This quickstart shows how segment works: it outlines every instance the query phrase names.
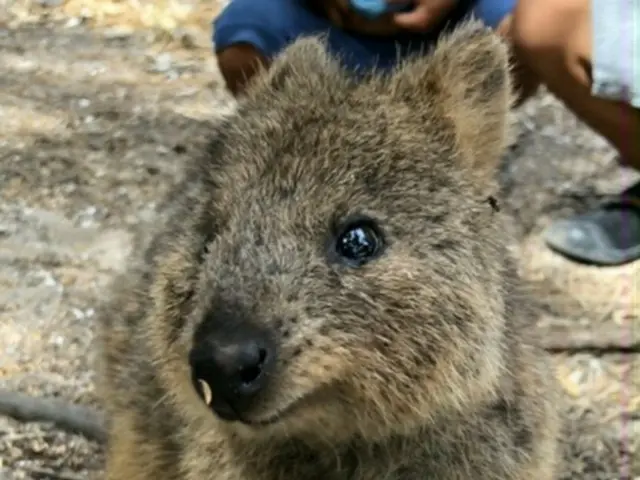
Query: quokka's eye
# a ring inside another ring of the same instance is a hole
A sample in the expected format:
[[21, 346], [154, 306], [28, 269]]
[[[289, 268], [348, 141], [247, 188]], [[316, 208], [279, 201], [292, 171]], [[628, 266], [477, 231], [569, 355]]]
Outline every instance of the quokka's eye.
[[335, 249], [340, 258], [352, 266], [360, 266], [376, 258], [384, 246], [384, 242], [381, 234], [371, 221], [363, 220], [348, 224], [337, 237]]

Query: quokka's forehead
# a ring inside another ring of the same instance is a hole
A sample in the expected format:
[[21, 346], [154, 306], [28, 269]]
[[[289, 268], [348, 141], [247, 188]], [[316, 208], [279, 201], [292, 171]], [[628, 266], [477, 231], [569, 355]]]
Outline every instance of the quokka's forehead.
[[365, 117], [358, 121], [318, 120], [305, 124], [304, 119], [288, 124], [284, 122], [277, 125], [263, 126], [257, 122], [242, 132], [235, 132], [227, 138], [225, 146], [226, 167], [229, 174], [254, 187], [261, 185], [287, 185], [294, 182], [309, 188], [315, 186], [319, 188], [329, 185], [340, 186], [359, 184], [375, 187], [376, 182], [383, 182], [378, 187], [386, 190], [394, 187], [396, 181], [406, 179], [421, 180], [415, 175], [426, 175], [426, 169], [438, 174], [438, 164], [452, 158], [456, 154], [453, 142], [448, 141], [442, 131], [432, 132], [428, 125], [394, 124], [378, 119], [368, 122]]

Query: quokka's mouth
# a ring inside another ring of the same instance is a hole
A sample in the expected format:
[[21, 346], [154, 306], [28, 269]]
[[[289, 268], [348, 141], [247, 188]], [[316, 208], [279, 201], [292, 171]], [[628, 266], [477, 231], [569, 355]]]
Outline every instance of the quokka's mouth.
[[299, 399], [290, 404], [285, 408], [273, 414], [268, 415], [258, 419], [249, 418], [233, 409], [232, 405], [223, 400], [215, 398], [210, 385], [205, 381], [201, 379], [196, 379], [195, 383], [196, 391], [207, 407], [209, 407], [214, 414], [223, 420], [230, 422], [237, 422], [254, 427], [264, 427], [275, 424], [288, 415], [300, 404], [305, 397]]
[[231, 422], [236, 421], [240, 421], [240, 415], [232, 408], [231, 404], [220, 398], [214, 398], [213, 392], [211, 386], [204, 379], [194, 379], [194, 386], [199, 396], [207, 407], [217, 416], [223, 420]]
[[264, 427], [272, 425], [277, 423], [289, 414], [295, 405], [291, 405], [291, 406], [275, 414], [273, 414], [263, 419], [251, 420], [253, 419], [243, 419], [241, 420], [244, 424], [255, 427]]
[[242, 423], [250, 426], [263, 427], [273, 425], [297, 413], [298, 410], [316, 400], [316, 394], [306, 394], [294, 400], [281, 409], [269, 415], [266, 415], [261, 418], [256, 419], [244, 418], [241, 419]]

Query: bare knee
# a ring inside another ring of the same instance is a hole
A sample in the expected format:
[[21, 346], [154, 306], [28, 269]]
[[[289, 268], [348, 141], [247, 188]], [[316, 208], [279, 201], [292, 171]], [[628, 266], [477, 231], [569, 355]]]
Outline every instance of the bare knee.
[[573, 71], [577, 70], [584, 70], [586, 64], [590, 64], [591, 56], [591, 21], [590, 0], [519, 0], [515, 10], [511, 28], [511, 35], [513, 44], [518, 56], [523, 58], [535, 70], [564, 67]]
[[216, 52], [216, 55], [219, 69], [227, 87], [234, 96], [240, 95], [244, 90], [247, 84], [254, 75], [258, 72], [260, 68], [267, 65], [267, 61], [259, 51], [251, 45], [247, 44], [236, 44]]

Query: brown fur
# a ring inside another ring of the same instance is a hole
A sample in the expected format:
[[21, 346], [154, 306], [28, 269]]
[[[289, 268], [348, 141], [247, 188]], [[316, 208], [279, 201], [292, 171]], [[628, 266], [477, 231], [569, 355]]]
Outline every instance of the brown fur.
[[[300, 39], [253, 82], [234, 115], [219, 125], [208, 153], [191, 165], [189, 177], [176, 192], [168, 220], [134, 271], [117, 283], [119, 291], [103, 321], [104, 360], [103, 377], [104, 397], [111, 419], [107, 478], [111, 480], [293, 480], [421, 480], [425, 479], [546, 480], [553, 478], [558, 423], [554, 389], [543, 352], [527, 342], [522, 332], [531, 318], [507, 251], [503, 218], [489, 198], [500, 196], [493, 175], [508, 138], [511, 95], [505, 47], [495, 35], [473, 23], [442, 39], [431, 56], [406, 62], [389, 77], [350, 78], [317, 39]], [[229, 310], [274, 334], [279, 346], [277, 372], [246, 419], [254, 422], [279, 415], [279, 419], [265, 427], [223, 422], [206, 407], [191, 384], [187, 359], [195, 330], [207, 312]], [[337, 262], [327, 253], [337, 225], [353, 214], [373, 217], [383, 231], [387, 246], [381, 256], [357, 269]]]

